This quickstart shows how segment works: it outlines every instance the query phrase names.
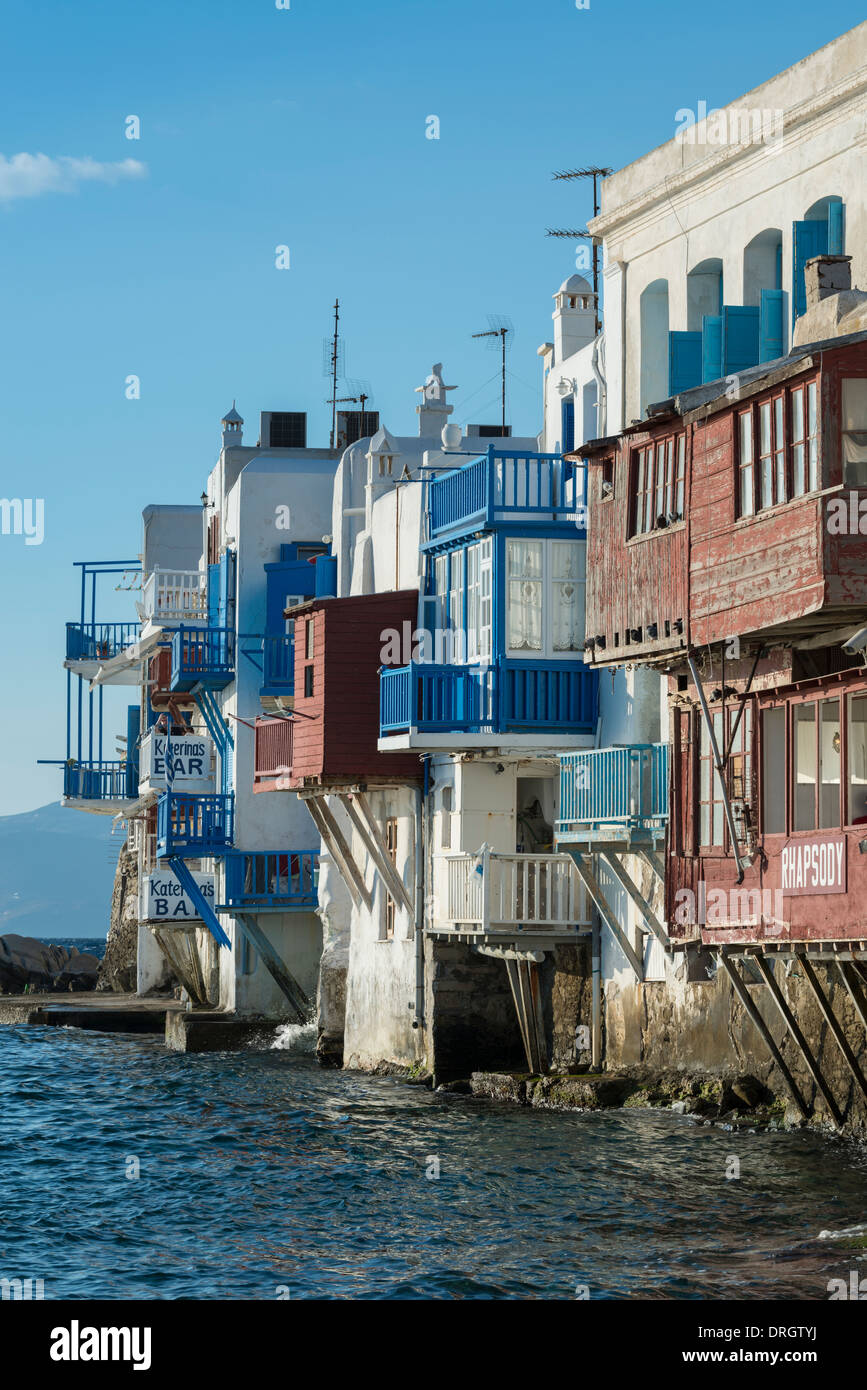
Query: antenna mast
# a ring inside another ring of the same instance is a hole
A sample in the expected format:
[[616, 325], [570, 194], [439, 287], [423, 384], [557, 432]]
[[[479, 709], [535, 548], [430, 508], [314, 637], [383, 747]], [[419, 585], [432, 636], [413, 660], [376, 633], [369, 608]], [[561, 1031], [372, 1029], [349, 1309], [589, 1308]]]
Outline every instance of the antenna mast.
[[339, 322], [339, 300], [336, 298], [334, 308], [334, 326], [331, 355], [332, 407], [332, 419], [329, 446], [332, 450], [335, 446], [336, 432], [336, 407], [337, 399], [336, 395], [338, 374], [339, 344], [338, 328]]
[[506, 354], [507, 342], [511, 340], [514, 331], [511, 323], [507, 318], [489, 316], [490, 330], [470, 335], [474, 338], [500, 339], [501, 355], [501, 395], [502, 417], [502, 437], [506, 438]]
[[[599, 313], [599, 284], [598, 247], [591, 233], [585, 229], [550, 229], [546, 230], [548, 236], [564, 238], [583, 238], [590, 239], [592, 244], [592, 271], [596, 310], [595, 315], [595, 329], [597, 336], [601, 329], [601, 321]], [[588, 178], [593, 177], [593, 218], [599, 215], [598, 180], [613, 172], [610, 167], [592, 166], [591, 167], [555, 172], [552, 176], [554, 180], [567, 180]]]

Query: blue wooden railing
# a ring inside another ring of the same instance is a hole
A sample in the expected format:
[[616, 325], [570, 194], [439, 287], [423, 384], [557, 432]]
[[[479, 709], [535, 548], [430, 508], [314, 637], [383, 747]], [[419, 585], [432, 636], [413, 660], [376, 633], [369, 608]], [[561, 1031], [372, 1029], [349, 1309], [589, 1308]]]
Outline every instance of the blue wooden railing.
[[138, 765], [133, 759], [91, 761], [64, 765], [64, 794], [65, 798], [99, 801], [120, 801], [134, 799], [138, 796]]
[[188, 690], [198, 683], [213, 689], [221, 689], [235, 678], [235, 634], [233, 629], [213, 627], [195, 629], [182, 626], [174, 634], [172, 640], [172, 665], [171, 690]]
[[434, 538], [447, 532], [471, 526], [491, 527], [498, 520], [536, 519], [571, 520], [583, 499], [583, 490], [576, 483], [577, 491], [566, 486], [574, 471], [559, 455], [535, 453], [515, 454], [490, 446], [487, 454], [456, 469], [432, 478], [429, 485], [428, 505], [430, 538]]
[[201, 855], [222, 855], [232, 847], [234, 828], [234, 794], [196, 794], [167, 792], [160, 797], [157, 806], [157, 853], [159, 857], [197, 857]]
[[266, 635], [263, 640], [264, 645], [263, 674], [263, 691], [274, 691], [291, 695], [294, 690], [294, 636], [289, 634], [281, 634], [276, 636]]
[[138, 640], [140, 624], [133, 622], [86, 623], [66, 623], [66, 660], [108, 660], [118, 655], [129, 646]]
[[226, 858], [225, 890], [225, 905], [226, 910], [300, 908], [316, 908], [318, 899], [317, 895], [319, 851], [236, 852]]
[[669, 752], [667, 744], [639, 744], [628, 746], [570, 753], [560, 756], [560, 815], [557, 826], [558, 836], [590, 829], [605, 824], [616, 823], [628, 828], [650, 829], [664, 825], [668, 815], [668, 780]]
[[475, 733], [559, 729], [565, 733], [593, 732], [596, 724], [598, 704], [598, 673], [577, 662], [503, 660], [489, 667], [451, 666], [416, 663], [400, 668], [384, 668], [381, 673], [380, 691], [381, 707], [380, 736], [413, 731]]

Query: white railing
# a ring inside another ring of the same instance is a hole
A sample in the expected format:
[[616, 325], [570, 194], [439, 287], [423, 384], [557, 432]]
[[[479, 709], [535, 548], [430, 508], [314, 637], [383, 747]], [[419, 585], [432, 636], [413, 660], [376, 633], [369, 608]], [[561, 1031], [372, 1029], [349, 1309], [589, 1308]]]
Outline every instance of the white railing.
[[204, 620], [207, 616], [207, 594], [204, 574], [197, 570], [165, 570], [155, 567], [144, 583], [140, 608], [140, 615], [143, 621], [172, 622]]
[[499, 854], [484, 849], [478, 856], [462, 854], [446, 855], [445, 923], [457, 929], [468, 928], [483, 932], [518, 927], [531, 928], [591, 927], [592, 919], [586, 892], [570, 857], [566, 855]]
[[146, 872], [152, 869], [156, 862], [156, 834], [148, 831], [146, 818], [138, 817], [128, 821], [128, 836], [127, 847], [130, 851], [142, 854], [141, 867], [142, 872]]

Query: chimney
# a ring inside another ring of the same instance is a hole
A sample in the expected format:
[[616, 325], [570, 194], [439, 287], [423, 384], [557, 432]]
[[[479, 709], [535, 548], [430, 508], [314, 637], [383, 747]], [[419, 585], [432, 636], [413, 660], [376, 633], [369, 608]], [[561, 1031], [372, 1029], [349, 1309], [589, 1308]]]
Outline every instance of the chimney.
[[851, 257], [842, 255], [820, 255], [806, 261], [804, 271], [807, 309], [811, 308], [830, 296], [851, 289]]

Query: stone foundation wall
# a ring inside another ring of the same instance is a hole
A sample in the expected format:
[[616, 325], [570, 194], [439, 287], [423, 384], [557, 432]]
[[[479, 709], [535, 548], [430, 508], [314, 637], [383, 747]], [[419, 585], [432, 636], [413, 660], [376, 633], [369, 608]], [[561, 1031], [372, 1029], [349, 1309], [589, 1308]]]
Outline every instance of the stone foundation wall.
[[139, 899], [139, 879], [137, 854], [128, 850], [125, 843], [119, 853], [111, 902], [109, 927], [105, 954], [100, 965], [97, 989], [103, 991], [135, 993], [137, 980], [137, 950]]

